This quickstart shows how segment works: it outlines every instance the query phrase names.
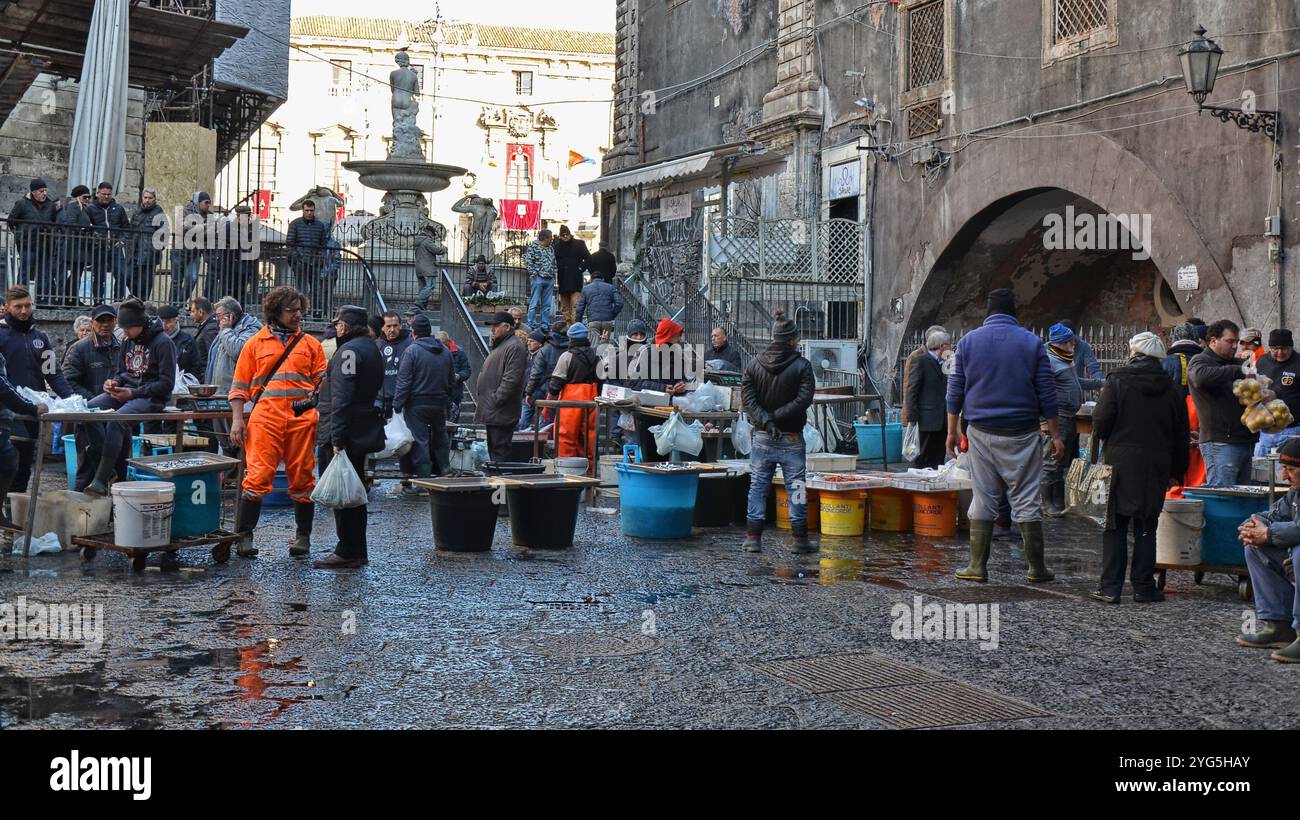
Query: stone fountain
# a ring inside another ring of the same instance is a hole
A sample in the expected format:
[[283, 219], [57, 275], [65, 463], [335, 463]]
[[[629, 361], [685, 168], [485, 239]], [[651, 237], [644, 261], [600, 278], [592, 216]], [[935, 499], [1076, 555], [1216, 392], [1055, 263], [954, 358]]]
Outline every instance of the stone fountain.
[[357, 174], [361, 183], [370, 189], [385, 191], [379, 216], [362, 227], [362, 235], [370, 244], [381, 243], [392, 248], [410, 252], [416, 238], [426, 225], [431, 225], [439, 242], [445, 241], [445, 227], [431, 219], [425, 194], [443, 190], [449, 186], [451, 178], [467, 174], [466, 168], [426, 162], [420, 144], [420, 131], [417, 121], [420, 91], [419, 75], [409, 67], [409, 56], [404, 49], [398, 51], [395, 57], [398, 68], [390, 73], [393, 140], [389, 155], [385, 160], [361, 160], [342, 163], [345, 168]]

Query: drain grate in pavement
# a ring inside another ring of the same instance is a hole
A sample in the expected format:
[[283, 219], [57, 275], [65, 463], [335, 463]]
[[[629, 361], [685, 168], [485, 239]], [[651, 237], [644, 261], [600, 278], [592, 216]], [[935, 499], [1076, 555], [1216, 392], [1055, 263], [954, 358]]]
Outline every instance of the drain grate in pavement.
[[655, 638], [639, 634], [625, 635], [591, 632], [530, 632], [501, 639], [500, 644], [504, 647], [529, 654], [570, 658], [632, 655], [650, 651], [658, 646]]
[[811, 694], [819, 694], [846, 690], [893, 686], [946, 680], [941, 676], [927, 670], [871, 654], [850, 654], [786, 659], [755, 665], [756, 669], [793, 685]]
[[893, 728], [906, 729], [933, 728], [1051, 716], [1048, 712], [1028, 704], [955, 681], [942, 681], [933, 683], [833, 692], [826, 695], [828, 699], [844, 707], [870, 716]]
[[950, 679], [924, 668], [868, 653], [781, 659], [753, 665], [755, 669], [814, 695], [823, 697], [843, 707], [872, 717], [894, 728], [929, 728], [1043, 717], [1052, 714], [1029, 704]]
[[1060, 592], [1032, 587], [1008, 585], [1004, 586], [979, 584], [979, 585], [932, 588], [918, 591], [919, 593], [959, 603], [984, 603], [1072, 599], [1077, 597]]
[[573, 601], [563, 600], [539, 601], [529, 600], [528, 603], [532, 604], [536, 610], [557, 611], [585, 611], [600, 610], [603, 602], [592, 600]]

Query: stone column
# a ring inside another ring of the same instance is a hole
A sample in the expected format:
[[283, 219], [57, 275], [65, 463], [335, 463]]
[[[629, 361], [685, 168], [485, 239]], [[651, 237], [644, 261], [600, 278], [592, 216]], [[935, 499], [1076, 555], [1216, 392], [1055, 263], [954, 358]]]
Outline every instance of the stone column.
[[815, 216], [819, 190], [815, 139], [809, 139], [821, 127], [822, 115], [815, 35], [816, 13], [815, 0], [779, 0], [779, 24], [776, 86], [763, 97], [763, 120], [748, 132], [751, 139], [759, 140], [773, 153], [790, 155], [791, 161], [778, 182], [778, 216]]

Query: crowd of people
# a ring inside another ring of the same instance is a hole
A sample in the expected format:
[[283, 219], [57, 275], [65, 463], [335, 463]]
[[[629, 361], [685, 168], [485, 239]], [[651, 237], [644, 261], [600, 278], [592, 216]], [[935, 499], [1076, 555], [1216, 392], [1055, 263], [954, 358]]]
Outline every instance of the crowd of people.
[[[242, 203], [223, 216], [214, 211], [210, 194], [195, 191], [181, 211], [183, 224], [172, 226], [155, 189], [145, 187], [133, 207], [117, 201], [112, 183], [100, 182], [93, 192], [85, 185], [75, 185], [63, 199], [52, 195], [44, 179], [32, 178], [29, 193], [14, 204], [6, 218], [19, 256], [18, 282], [33, 290], [47, 306], [111, 304], [127, 298], [184, 304], [194, 295], [227, 294], [241, 302], [257, 293], [257, 262], [229, 240], [215, 237], [252, 236], [252, 210]], [[290, 263], [300, 282], [319, 288], [308, 274], [318, 274], [328, 258], [327, 240], [298, 224], [310, 221], [306, 214], [289, 226], [297, 239], [290, 240]], [[169, 248], [170, 286], [157, 284]], [[200, 272], [206, 264], [205, 286], [200, 288]], [[173, 230], [182, 232], [182, 242], [174, 242]]]
[[[1066, 320], [1051, 326], [1046, 343], [1018, 323], [1013, 292], [1003, 289], [990, 293], [985, 323], [962, 337], [952, 354], [952, 336], [938, 325], [927, 330], [923, 347], [909, 355], [903, 392], [905, 419], [917, 425], [920, 435], [918, 466], [935, 466], [964, 452], [973, 485], [969, 564], [956, 573], [961, 580], [988, 581], [987, 563], [998, 528], [1018, 527], [1031, 583], [1055, 578], [1047, 563], [1042, 518], [1064, 513], [1065, 471], [1080, 453], [1075, 421], [1084, 390], [1101, 389], [1092, 414], [1092, 431], [1109, 471], [1099, 582], [1091, 598], [1105, 604], [1120, 604], [1126, 572], [1136, 603], [1157, 603], [1165, 599], [1155, 582], [1156, 528], [1167, 497], [1180, 497], [1184, 486], [1230, 487], [1251, 482], [1252, 457], [1276, 453], [1290, 489], [1270, 510], [1243, 523], [1239, 532], [1255, 598], [1257, 624], [1243, 627], [1239, 645], [1274, 648], [1273, 660], [1300, 663], [1300, 594], [1296, 590], [1293, 567], [1300, 554], [1300, 369], [1290, 329], [1273, 329], [1266, 338], [1256, 327], [1240, 330], [1234, 322], [1190, 320], [1171, 329], [1169, 346], [1155, 333], [1141, 332], [1129, 341], [1129, 359], [1106, 375]], [[1247, 428], [1234, 383], [1257, 372], [1266, 375], [1293, 417], [1286, 430], [1260, 434]], [[943, 451], [934, 441], [944, 435]]]

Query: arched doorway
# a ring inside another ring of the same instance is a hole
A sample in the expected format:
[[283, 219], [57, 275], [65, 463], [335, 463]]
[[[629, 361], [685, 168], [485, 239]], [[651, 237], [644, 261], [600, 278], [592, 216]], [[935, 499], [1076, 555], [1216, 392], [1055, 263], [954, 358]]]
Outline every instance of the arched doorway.
[[1169, 326], [1184, 317], [1166, 278], [1144, 248], [1140, 217], [1132, 233], [1121, 224], [1106, 232], [1109, 216], [1103, 208], [1076, 193], [1059, 188], [1039, 188], [1018, 192], [991, 203], [962, 226], [937, 258], [914, 303], [904, 336], [905, 347], [929, 325], [938, 323], [953, 328], [976, 328], [984, 319], [987, 294], [995, 288], [1011, 288], [1016, 294], [1020, 321], [1030, 327], [1045, 327], [1062, 318], [1083, 325], [1108, 325], [1155, 330]]

